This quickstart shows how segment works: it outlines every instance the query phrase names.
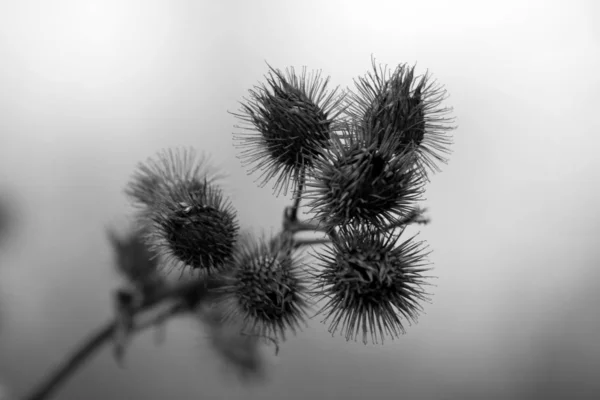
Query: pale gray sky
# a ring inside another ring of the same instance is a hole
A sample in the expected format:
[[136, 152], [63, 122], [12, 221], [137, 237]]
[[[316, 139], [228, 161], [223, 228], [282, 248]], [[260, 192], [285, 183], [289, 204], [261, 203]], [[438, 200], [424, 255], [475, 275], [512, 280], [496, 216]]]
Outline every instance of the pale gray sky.
[[128, 210], [122, 189], [135, 165], [164, 147], [190, 145], [211, 154], [215, 164], [231, 175], [227, 185], [243, 226], [278, 229], [285, 198], [274, 198], [269, 188], [259, 189], [241, 167], [231, 139], [238, 103], [267, 71], [267, 66], [321, 69], [334, 85], [352, 86], [352, 79], [369, 71], [372, 55], [382, 64], [416, 63], [419, 74], [428, 70], [448, 91], [458, 126], [450, 162], [432, 181], [425, 195], [433, 222], [418, 236], [430, 245], [436, 276], [433, 299], [418, 323], [404, 337], [381, 346], [346, 343], [342, 337], [331, 337], [318, 321], [283, 346], [279, 358], [270, 357], [270, 382], [248, 389], [225, 377], [193, 323], [178, 320], [170, 324], [166, 344], [155, 348], [150, 334], [138, 338], [129, 353], [126, 370], [119, 370], [106, 350], [79, 372], [58, 395], [56, 399], [187, 399], [198, 398], [309, 399], [334, 398], [469, 399], [589, 398], [600, 390], [594, 371], [600, 370], [600, 349], [593, 339], [600, 328], [597, 293], [600, 221], [594, 206], [600, 203], [596, 182], [600, 181], [598, 102], [600, 59], [600, 7], [593, 1], [286, 1], [22, 0], [0, 2], [0, 189], [15, 197], [20, 222], [7, 250], [0, 253], [0, 303], [4, 312], [0, 339], [0, 380], [22, 393], [92, 329], [111, 316], [109, 290], [119, 283], [111, 271], [112, 255], [102, 227], [125, 216]]

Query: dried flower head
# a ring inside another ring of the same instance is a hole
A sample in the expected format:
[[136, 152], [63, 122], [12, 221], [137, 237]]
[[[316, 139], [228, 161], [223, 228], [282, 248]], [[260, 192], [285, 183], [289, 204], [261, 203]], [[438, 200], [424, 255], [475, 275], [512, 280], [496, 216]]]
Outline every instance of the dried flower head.
[[447, 132], [455, 128], [449, 124], [455, 119], [446, 117], [453, 109], [439, 106], [446, 98], [446, 91], [426, 74], [422, 76], [415, 76], [414, 67], [409, 67], [405, 64], [400, 64], [392, 73], [386, 68], [377, 68], [373, 59], [373, 71], [355, 81], [358, 93], [350, 92], [348, 96], [349, 105], [347, 112], [351, 118], [365, 129], [376, 134], [381, 141], [384, 136], [393, 136], [397, 138], [396, 152], [400, 153], [408, 151], [412, 154], [422, 173], [426, 176], [427, 169], [433, 172], [440, 171], [435, 161], [446, 163], [447, 159], [444, 155], [450, 152], [449, 147], [452, 143], [452, 139]]
[[[214, 182], [215, 176], [209, 175], [203, 159], [196, 161], [193, 153], [186, 151], [169, 151], [160, 152], [156, 159], [152, 159], [141, 165], [131, 184], [128, 192], [142, 207], [139, 217], [140, 224], [147, 226], [145, 239], [151, 250], [162, 257], [167, 264], [188, 266], [193, 270], [209, 273], [222, 270], [232, 254], [239, 229], [235, 211], [220, 189]], [[146, 185], [152, 181], [153, 185]]]
[[275, 341], [285, 340], [285, 333], [288, 329], [295, 334], [301, 323], [305, 322], [306, 312], [309, 307], [306, 296], [308, 289], [302, 269], [302, 262], [292, 259], [288, 241], [276, 238], [268, 241], [264, 238], [256, 238], [250, 235], [245, 235], [235, 253], [231, 271], [226, 278], [226, 282], [222, 289], [223, 295], [222, 300], [227, 309], [226, 318], [234, 321], [241, 320], [247, 333]]
[[411, 158], [404, 154], [398, 154], [394, 152], [395, 139], [387, 139], [380, 143], [372, 142], [366, 132], [355, 126], [350, 126], [340, 135], [334, 135], [327, 159], [320, 160], [315, 163], [315, 173], [307, 183], [304, 196], [308, 201], [306, 205], [327, 228], [354, 222], [369, 222], [380, 226], [398, 221], [413, 210], [415, 201], [419, 201], [424, 190], [422, 177], [416, 170]]
[[413, 237], [399, 244], [397, 243], [404, 229], [398, 233], [385, 232], [368, 225], [354, 224], [340, 228], [336, 239], [320, 254], [315, 255], [321, 261], [320, 269], [315, 269], [314, 275], [317, 289], [314, 294], [327, 298], [327, 302], [316, 315], [326, 313], [325, 322], [331, 318], [329, 330], [332, 334], [339, 330], [344, 334], [347, 340], [356, 339], [362, 332], [362, 341], [366, 344], [369, 333], [374, 344], [386, 337], [393, 338], [405, 333], [402, 316], [410, 323], [417, 320], [418, 314], [421, 309], [419, 302], [428, 300], [421, 287], [424, 283], [422, 273], [430, 269], [424, 267], [424, 259], [426, 255], [422, 252], [421, 243], [412, 242]]
[[259, 179], [262, 187], [275, 176], [274, 192], [278, 195], [282, 189], [286, 195], [290, 181], [295, 185], [300, 174], [306, 168], [310, 169], [322, 148], [327, 147], [331, 132], [335, 130], [337, 125], [336, 119], [342, 111], [338, 108], [344, 98], [337, 93], [337, 88], [330, 92], [326, 91], [329, 78], [322, 79], [319, 72], [314, 72], [307, 76], [305, 67], [298, 77], [293, 68], [287, 69], [287, 75], [270, 67], [270, 71], [267, 80], [268, 86], [262, 85], [250, 91], [250, 99], [243, 99], [247, 102], [242, 104], [241, 114], [233, 114], [244, 122], [246, 126], [235, 126], [246, 132], [234, 134], [234, 139], [242, 150], [240, 156], [244, 166], [254, 164], [248, 172], [253, 173], [259, 169], [263, 171]]

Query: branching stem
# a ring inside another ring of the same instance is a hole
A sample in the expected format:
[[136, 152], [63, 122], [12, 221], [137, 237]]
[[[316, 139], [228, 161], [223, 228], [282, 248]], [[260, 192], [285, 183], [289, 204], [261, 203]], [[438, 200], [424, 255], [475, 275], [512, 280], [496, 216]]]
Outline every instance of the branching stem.
[[[42, 400], [50, 398], [57, 388], [89, 358], [111, 340], [116, 329], [117, 321], [113, 320], [101, 326], [93, 333], [60, 364], [55, 369], [43, 382], [36, 387], [30, 395], [23, 400]], [[219, 281], [197, 279], [192, 281], [180, 283], [172, 287], [158, 292], [153, 296], [144, 300], [143, 304], [133, 310], [133, 315], [137, 316], [141, 313], [150, 309], [168, 299], [183, 299], [192, 292], [196, 295], [204, 298], [208, 295], [210, 290], [219, 286]], [[181, 302], [177, 302], [166, 311], [158, 314], [153, 319], [134, 326], [133, 332], [138, 332], [165, 320], [177, 314], [184, 312], [187, 308], [183, 306]]]
[[[145, 298], [142, 303], [131, 310], [132, 318], [137, 319], [143, 313], [150, 310], [166, 301], [175, 300], [175, 305], [156, 315], [148, 321], [140, 323], [138, 322], [134, 325], [133, 332], [138, 332], [163, 322], [173, 316], [190, 310], [189, 305], [185, 304], [184, 299], [193, 298], [199, 303], [208, 296], [212, 291], [221, 285], [221, 281], [216, 278], [210, 279], [203, 279], [199, 278], [190, 281], [186, 281], [158, 290], [150, 296]], [[39, 384], [24, 400], [42, 400], [49, 399], [58, 388], [62, 384], [89, 358], [95, 354], [100, 348], [111, 341], [117, 329], [117, 320], [115, 319], [101, 326], [87, 338], [52, 371], [50, 375]], [[284, 224], [285, 230], [292, 234], [302, 231], [319, 231], [317, 224], [311, 221], [305, 222], [289, 219], [290, 215], [286, 213]], [[295, 249], [308, 245], [326, 243], [328, 239], [309, 239], [305, 240], [295, 241], [294, 245]]]
[[297, 172], [297, 186], [294, 195], [294, 202], [292, 207], [290, 216], [293, 221], [297, 221], [297, 217], [299, 209], [305, 182], [306, 175], [304, 166]]
[[[200, 279], [188, 280], [160, 290], [143, 300], [141, 304], [133, 308], [131, 312], [134, 319], [143, 313], [168, 300], [176, 300], [173, 305], [145, 322], [138, 322], [134, 325], [132, 334], [163, 322], [175, 315], [190, 311], [192, 305], [185, 302], [185, 299], [194, 298], [197, 305], [209, 296], [211, 291], [221, 286], [221, 281], [216, 278]], [[101, 326], [77, 348], [44, 380], [23, 400], [44, 400], [49, 398], [56, 390], [70, 376], [89, 358], [112, 339], [117, 329], [117, 320], [115, 319]], [[294, 240], [294, 249], [299, 249], [300, 247], [328, 243], [335, 237], [335, 231], [328, 231], [320, 225], [318, 220], [298, 221], [297, 214], [304, 182], [304, 169], [300, 179], [293, 206], [286, 208], [284, 215], [283, 230], [282, 234], [294, 234], [302, 231], [325, 232], [329, 236], [325, 238]], [[388, 226], [386, 229], [390, 229], [412, 223], [419, 223], [426, 224], [430, 220], [422, 215], [427, 209], [416, 209], [404, 219]]]
[[417, 207], [410, 213], [402, 219], [394, 223], [389, 224], [385, 228], [386, 231], [399, 227], [411, 224], [421, 224], [426, 225], [430, 223], [430, 218], [423, 215], [427, 210], [427, 208], [423, 208]]

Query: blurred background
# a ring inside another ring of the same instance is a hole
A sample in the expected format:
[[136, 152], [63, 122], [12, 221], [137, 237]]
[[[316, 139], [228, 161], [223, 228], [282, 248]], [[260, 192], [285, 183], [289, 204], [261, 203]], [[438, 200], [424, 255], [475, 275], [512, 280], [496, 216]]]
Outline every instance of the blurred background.
[[268, 349], [268, 381], [243, 386], [214, 355], [194, 320], [178, 319], [168, 325], [166, 343], [156, 347], [151, 331], [136, 337], [127, 355], [125, 369], [118, 368], [108, 347], [90, 361], [57, 392], [56, 399], [335, 399], [360, 398], [443, 399], [600, 399], [599, 290], [600, 218], [594, 206], [600, 204], [599, 120], [594, 116], [599, 107], [600, 71], [600, 7], [596, 1], [290, 1], [21, 0], [0, 2], [0, 205], [0, 221], [7, 233], [0, 235], [0, 382], [14, 394], [25, 394], [85, 336], [112, 316], [110, 291], [121, 283], [112, 268], [113, 254], [104, 229], [123, 220], [130, 210], [122, 190], [137, 163], [166, 147], [189, 145], [212, 155], [213, 163], [229, 175], [227, 188], [243, 227], [278, 230], [287, 197], [274, 198], [269, 187], [259, 189], [241, 166], [232, 143], [233, 115], [248, 90], [263, 80], [269, 65], [322, 70], [335, 86], [353, 87], [352, 79], [370, 70], [372, 54], [381, 64], [417, 63], [417, 73], [429, 72], [448, 90], [457, 125], [450, 163], [433, 177], [426, 193], [432, 224], [415, 228], [429, 244], [436, 277], [432, 304], [404, 337], [381, 346], [350, 342], [330, 335], [317, 317], [303, 333], [285, 342], [277, 358]]

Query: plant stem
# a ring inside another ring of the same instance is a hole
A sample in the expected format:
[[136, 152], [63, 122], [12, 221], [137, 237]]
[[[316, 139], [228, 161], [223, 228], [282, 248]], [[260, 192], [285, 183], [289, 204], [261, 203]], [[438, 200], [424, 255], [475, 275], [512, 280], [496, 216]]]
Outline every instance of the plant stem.
[[77, 370], [77, 368], [112, 337], [116, 325], [114, 321], [110, 321], [101, 327], [81, 344], [71, 355], [66, 358], [64, 362], [55, 369], [53, 373], [36, 388], [30, 395], [25, 398], [27, 400], [41, 400], [48, 399], [58, 387], [62, 383], [73, 373]]
[[[30, 395], [23, 399], [28, 400], [42, 400], [50, 398], [54, 391], [72, 375], [83, 363], [112, 338], [117, 326], [116, 321], [114, 320], [106, 323], [90, 336], [56, 368]], [[210, 290], [219, 286], [219, 281], [214, 279], [198, 279], [190, 281], [179, 283], [158, 293], [154, 296], [145, 300], [143, 304], [133, 310], [134, 317], [169, 298], [185, 298], [192, 293], [202, 299], [209, 295]], [[182, 311], [182, 305], [178, 303], [166, 313], [159, 314], [156, 320], [135, 326], [134, 331], [139, 331], [162, 321], [166, 318]]]
[[318, 223], [313, 220], [303, 221], [295, 220], [297, 221], [286, 220], [284, 223], [284, 229], [289, 232], [294, 233], [305, 231], [313, 231], [313, 232], [317, 231], [324, 232], [324, 229], [320, 227]]
[[[115, 318], [100, 327], [85, 340], [53, 370], [51, 374], [36, 387], [30, 395], [23, 400], [42, 400], [49, 399], [59, 386], [65, 382], [85, 361], [96, 353], [100, 348], [111, 340], [117, 329], [117, 322]], [[160, 290], [143, 300], [142, 304], [134, 308], [131, 312], [133, 318], [138, 317], [142, 313], [169, 299], [192, 299], [199, 303], [208, 296], [211, 290], [220, 287], [221, 281], [217, 278], [208, 278], [182, 282]], [[316, 221], [299, 221], [294, 215], [294, 209], [297, 216], [297, 209], [299, 205], [303, 184], [301, 183], [291, 212], [286, 212], [284, 216], [284, 230], [291, 234], [302, 231], [322, 231]], [[173, 307], [162, 313], [155, 318], [142, 324], [136, 324], [132, 331], [136, 332], [164, 321], [174, 315], [190, 309], [190, 304], [184, 305], [178, 301]], [[303, 246], [330, 242], [327, 238], [302, 240], [295, 243], [294, 248], [298, 248]], [[305, 177], [302, 173], [302, 182]]]
[[303, 189], [304, 191], [305, 178], [306, 174], [305, 173], [305, 167], [303, 166], [299, 172], [298, 170], [297, 177], [297, 187], [294, 194], [294, 202], [292, 207], [291, 212], [290, 218], [294, 221], [298, 220], [297, 219], [298, 210], [300, 205]]
[[418, 207], [402, 219], [394, 223], [387, 225], [384, 229], [387, 231], [398, 227], [416, 223], [426, 225], [430, 223], [430, 218], [423, 215], [427, 210], [427, 208], [422, 208]]
[[316, 238], [314, 239], [309, 239], [299, 240], [295, 241], [294, 246], [295, 249], [305, 246], [323, 244], [329, 243], [332, 241], [328, 238]]

